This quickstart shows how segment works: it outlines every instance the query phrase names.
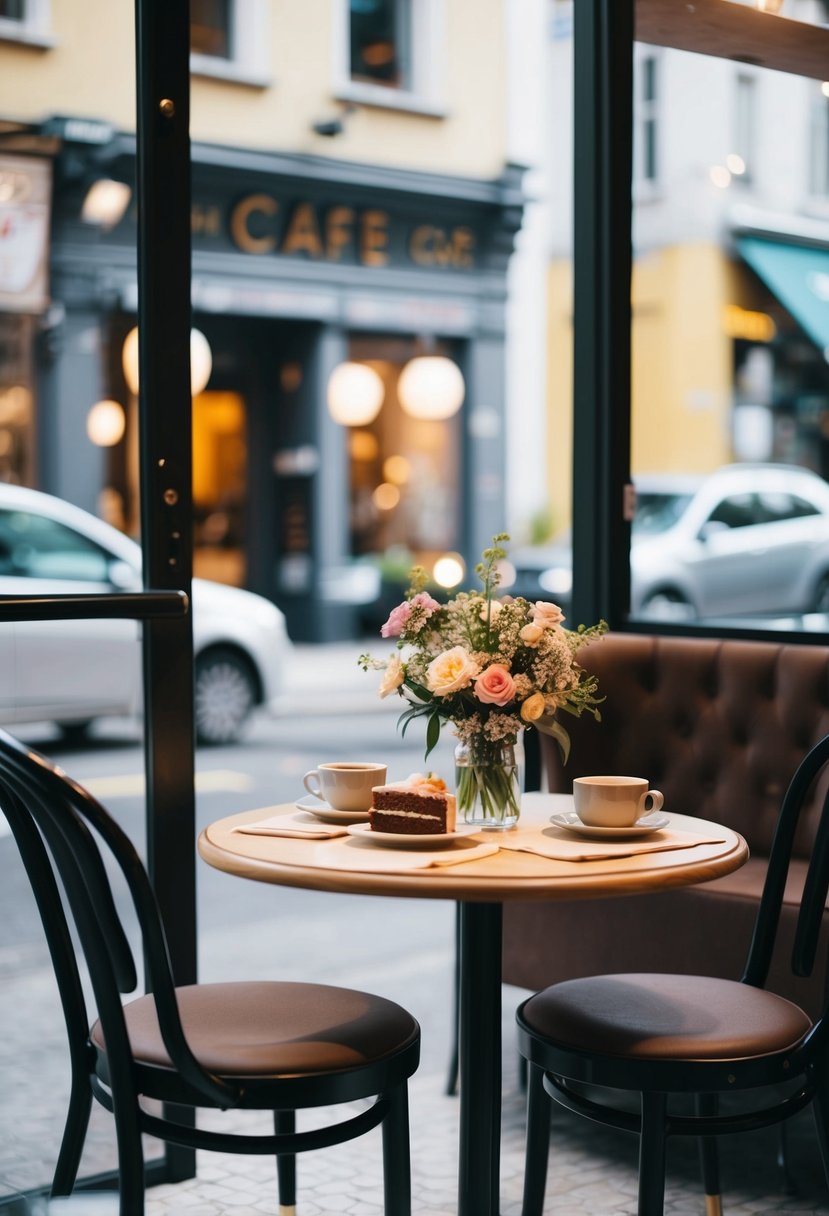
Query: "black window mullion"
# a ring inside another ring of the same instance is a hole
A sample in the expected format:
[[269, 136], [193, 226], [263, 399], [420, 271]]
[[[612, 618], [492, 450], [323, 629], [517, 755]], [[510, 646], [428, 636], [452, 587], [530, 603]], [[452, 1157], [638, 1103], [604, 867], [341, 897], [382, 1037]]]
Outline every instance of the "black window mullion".
[[[191, 592], [192, 565], [191, 397], [189, 360], [191, 316], [190, 285], [189, 6], [188, 0], [136, 0], [138, 249], [139, 403], [141, 516], [144, 587]], [[196, 981], [195, 827], [192, 622], [189, 613], [184, 618], [148, 621], [144, 628], [145, 755], [147, 778], [147, 844], [148, 866], [168, 932], [172, 965], [177, 984]], [[167, 1146], [170, 1180], [192, 1176], [196, 1170], [193, 1150]]]
[[633, 34], [634, 0], [580, 0], [574, 7], [574, 310], [573, 595], [571, 616], [573, 623], [603, 618], [618, 626], [628, 609], [630, 526], [623, 513], [625, 490], [630, 478], [631, 176], [633, 107]]

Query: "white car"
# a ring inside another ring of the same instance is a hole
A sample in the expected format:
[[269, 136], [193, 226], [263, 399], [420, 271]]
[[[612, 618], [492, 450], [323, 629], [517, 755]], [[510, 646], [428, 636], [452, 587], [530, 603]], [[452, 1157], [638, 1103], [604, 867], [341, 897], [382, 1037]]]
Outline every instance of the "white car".
[[[80, 735], [96, 717], [139, 714], [142, 702], [141, 624], [135, 620], [91, 620], [0, 623], [0, 723], [9, 724], [51, 720], [67, 733]], [[280, 701], [289, 646], [283, 613], [266, 598], [229, 586], [194, 578], [192, 600], [195, 671], [195, 718], [198, 743], [219, 744], [235, 741], [255, 705], [275, 711]], [[136, 543], [106, 523], [67, 502], [33, 490], [0, 483], [0, 595], [83, 594], [141, 590], [141, 549]]]
[[[716, 617], [738, 617], [829, 612], [829, 485], [813, 472], [796, 466], [745, 463], [722, 467], [707, 476], [670, 474], [635, 476], [637, 503], [631, 538], [631, 617], [636, 618], [682, 621]], [[568, 532], [554, 545], [517, 551], [504, 591], [531, 599], [550, 598], [569, 611], [572, 580], [571, 538]]]

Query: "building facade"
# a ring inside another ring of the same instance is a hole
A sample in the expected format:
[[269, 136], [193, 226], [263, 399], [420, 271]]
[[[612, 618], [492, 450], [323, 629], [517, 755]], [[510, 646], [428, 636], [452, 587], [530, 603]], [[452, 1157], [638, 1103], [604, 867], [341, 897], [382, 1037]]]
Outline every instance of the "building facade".
[[[505, 123], [506, 63], [500, 37], [468, 42], [471, 23], [506, 21], [502, 0], [458, 0], [321, 0], [300, 6], [268, 0], [192, 2], [192, 204], [194, 361], [209, 359], [208, 379], [194, 385], [194, 496], [196, 515], [195, 572], [246, 586], [278, 601], [297, 640], [350, 636], [377, 604], [385, 581], [397, 590], [411, 560], [463, 570], [505, 520], [505, 339], [508, 262], [522, 217], [522, 170], [509, 163]], [[134, 533], [137, 526], [137, 400], [128, 347], [136, 313], [134, 100], [122, 82], [132, 80], [132, 3], [20, 0], [0, 17], [0, 327], [0, 476], [56, 493]]]

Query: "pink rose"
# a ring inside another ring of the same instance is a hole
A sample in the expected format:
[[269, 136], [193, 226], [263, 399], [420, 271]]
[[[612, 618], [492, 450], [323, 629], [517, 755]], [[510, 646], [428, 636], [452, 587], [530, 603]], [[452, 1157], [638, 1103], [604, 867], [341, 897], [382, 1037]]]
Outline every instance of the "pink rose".
[[381, 636], [384, 638], [391, 638], [400, 636], [408, 621], [411, 614], [411, 607], [408, 601], [405, 601], [392, 610], [388, 619], [381, 628]]
[[479, 701], [502, 707], [515, 698], [515, 681], [506, 667], [501, 664], [491, 664], [477, 678], [474, 685], [474, 692]]
[[422, 608], [427, 618], [441, 607], [440, 603], [437, 601], [426, 592], [421, 592], [413, 596], [409, 602], [412, 608], [417, 607]]

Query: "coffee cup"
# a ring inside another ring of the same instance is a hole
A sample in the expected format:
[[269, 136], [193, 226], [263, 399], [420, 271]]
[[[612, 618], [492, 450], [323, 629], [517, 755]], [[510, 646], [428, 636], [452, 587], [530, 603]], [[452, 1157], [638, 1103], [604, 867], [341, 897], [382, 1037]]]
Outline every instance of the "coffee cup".
[[663, 795], [659, 790], [649, 789], [647, 779], [627, 776], [588, 776], [574, 779], [573, 786], [575, 812], [584, 825], [613, 828], [632, 827], [642, 816], [660, 810], [664, 801]]
[[332, 762], [321, 764], [304, 775], [303, 783], [307, 791], [336, 810], [358, 812], [369, 810], [372, 800], [372, 787], [386, 783], [387, 766], [381, 764], [362, 762]]

